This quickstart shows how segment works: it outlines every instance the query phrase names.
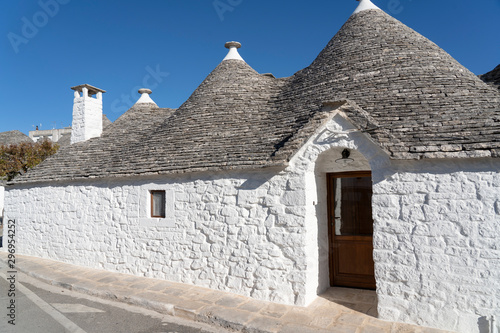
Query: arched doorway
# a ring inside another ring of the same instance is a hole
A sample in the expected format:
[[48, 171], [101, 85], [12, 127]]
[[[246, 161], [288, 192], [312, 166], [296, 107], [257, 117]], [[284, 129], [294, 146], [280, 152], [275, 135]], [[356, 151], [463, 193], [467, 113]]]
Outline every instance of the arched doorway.
[[372, 194], [372, 180], [370, 171], [349, 171], [349, 172], [327, 173], [327, 188], [328, 206], [330, 286], [339, 286], [375, 289], [373, 250], [373, 223], [371, 202]]
[[349, 148], [351, 163], [342, 163], [342, 153], [346, 148], [341, 146], [331, 148], [321, 153], [316, 161], [315, 172], [318, 205], [316, 207], [316, 212], [318, 219], [319, 265], [319, 291], [325, 290], [330, 286], [344, 286], [369, 289], [375, 289], [373, 250], [373, 222], [371, 208], [371, 192], [372, 188], [371, 169], [369, 161], [360, 151]]

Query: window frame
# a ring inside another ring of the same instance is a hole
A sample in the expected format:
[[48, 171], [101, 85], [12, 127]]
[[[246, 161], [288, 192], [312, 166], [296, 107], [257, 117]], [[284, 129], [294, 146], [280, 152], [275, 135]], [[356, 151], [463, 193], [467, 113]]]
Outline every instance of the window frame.
[[[166, 211], [167, 207], [166, 202], [166, 191], [164, 190], [150, 190], [150, 214], [149, 214], [151, 218], [166, 218], [167, 213]], [[155, 194], [160, 193], [162, 194], [162, 209], [163, 215], [154, 215], [154, 206], [155, 200], [154, 202]]]

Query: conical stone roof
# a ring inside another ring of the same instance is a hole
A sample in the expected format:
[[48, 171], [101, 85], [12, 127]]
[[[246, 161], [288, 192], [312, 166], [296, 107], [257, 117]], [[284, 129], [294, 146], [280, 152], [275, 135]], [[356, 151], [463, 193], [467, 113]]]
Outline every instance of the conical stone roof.
[[295, 75], [281, 96], [284, 108], [305, 120], [319, 110], [324, 102], [347, 99], [355, 102], [372, 116], [380, 128], [372, 132], [372, 136], [393, 158], [402, 159], [428, 157], [472, 157], [498, 155], [496, 149], [500, 148], [500, 94], [494, 89], [490, 88], [443, 50], [426, 38], [380, 10], [366, 10], [353, 14], [310, 66]]
[[479, 76], [481, 80], [488, 84], [500, 89], [500, 66], [499, 64], [496, 68], [491, 71], [485, 74]]
[[152, 104], [136, 104], [106, 129], [100, 137], [66, 147], [23, 176], [15, 179], [16, 183], [56, 180], [68, 180], [88, 178], [117, 177], [135, 175], [149, 175], [213, 170], [251, 168], [277, 165], [281, 166], [283, 161], [275, 162], [271, 157], [278, 148], [283, 136], [282, 125], [275, 120], [277, 111], [274, 101], [286, 80], [259, 74], [242, 60], [223, 60], [194, 92], [188, 100], [177, 110], [161, 109]]
[[242, 60], [231, 59], [222, 61], [209, 75], [184, 104], [153, 133], [148, 140], [150, 150], [155, 152], [155, 162], [144, 155], [145, 160], [158, 164], [159, 172], [201, 171], [215, 169], [230, 169], [248, 167], [269, 166], [273, 164], [270, 157], [281, 139], [281, 133], [276, 130], [276, 109], [274, 101], [284, 83], [282, 80], [259, 74]]
[[34, 142], [27, 136], [23, 133], [17, 130], [12, 130], [14, 131], [2, 132], [0, 134], [0, 145], [7, 145], [25, 143], [30, 143]]
[[[378, 9], [367, 9], [353, 14], [310, 66], [289, 78], [277, 79], [272, 76], [259, 74], [233, 52], [233, 56], [221, 62], [178, 110], [159, 109], [153, 104], [137, 104], [104, 131], [102, 137], [66, 147], [23, 176], [15, 179], [16, 183], [174, 173], [214, 170], [283, 166], [324, 121], [328, 112], [323, 105], [334, 105], [370, 136], [394, 159], [500, 156], [500, 92], [487, 85], [432, 42]], [[339, 103], [347, 99], [355, 103]]]

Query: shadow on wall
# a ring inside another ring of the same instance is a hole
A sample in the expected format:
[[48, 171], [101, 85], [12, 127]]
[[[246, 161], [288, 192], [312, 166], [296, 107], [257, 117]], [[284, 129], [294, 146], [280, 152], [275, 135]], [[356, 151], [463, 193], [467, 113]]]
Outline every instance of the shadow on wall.
[[494, 316], [492, 316], [489, 318], [485, 316], [478, 318], [478, 324], [479, 332], [482, 333], [499, 333], [498, 328], [496, 324]]
[[255, 190], [262, 186], [262, 185], [267, 183], [267, 182], [285, 168], [276, 167], [278, 168], [269, 168], [267, 169], [271, 172], [258, 173], [260, 172], [255, 172], [251, 178], [247, 178], [239, 187], [236, 188], [239, 190]]

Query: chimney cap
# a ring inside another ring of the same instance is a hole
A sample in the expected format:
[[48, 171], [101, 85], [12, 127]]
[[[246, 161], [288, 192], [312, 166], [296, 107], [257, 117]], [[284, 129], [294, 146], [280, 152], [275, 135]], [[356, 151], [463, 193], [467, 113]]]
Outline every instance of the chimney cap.
[[89, 95], [94, 95], [98, 93], [98, 92], [105, 93], [106, 93], [106, 91], [88, 84], [84, 84], [76, 86], [70, 88], [75, 91], [82, 92], [83, 88], [87, 88], [88, 90]]
[[226, 48], [229, 49], [233, 47], [237, 48], [237, 49], [241, 48], [241, 43], [234, 41], [228, 41], [230, 42], [226, 42], [225, 45]]
[[148, 95], [152, 93], [152, 90], [146, 88], [142, 88], [137, 91], [141, 94], [148, 94]]
[[150, 96], [149, 96], [152, 92], [150, 89], [146, 88], [142, 88], [137, 91], [142, 95], [136, 103], [137, 104], [152, 104], [157, 106], [155, 102], [152, 100]]

